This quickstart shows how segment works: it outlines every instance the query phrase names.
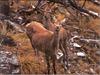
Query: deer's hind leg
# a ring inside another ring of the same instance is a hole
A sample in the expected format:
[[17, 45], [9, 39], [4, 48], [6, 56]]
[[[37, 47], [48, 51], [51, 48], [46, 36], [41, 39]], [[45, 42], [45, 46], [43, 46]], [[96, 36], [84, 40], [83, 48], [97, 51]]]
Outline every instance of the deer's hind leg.
[[46, 73], [50, 74], [50, 58], [47, 52], [45, 52], [45, 56], [47, 67], [48, 72]]
[[52, 57], [52, 62], [53, 66], [52, 64], [53, 68], [53, 73], [56, 74], [57, 73], [56, 70], [56, 56], [54, 54]]

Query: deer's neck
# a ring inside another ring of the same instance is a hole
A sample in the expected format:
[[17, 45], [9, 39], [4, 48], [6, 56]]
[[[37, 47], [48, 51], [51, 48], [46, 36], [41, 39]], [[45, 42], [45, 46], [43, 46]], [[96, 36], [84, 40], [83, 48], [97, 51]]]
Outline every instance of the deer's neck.
[[54, 45], [56, 49], [60, 49], [59, 48], [60, 36], [59, 32], [60, 34], [60, 29], [59, 31], [55, 31], [54, 34]]

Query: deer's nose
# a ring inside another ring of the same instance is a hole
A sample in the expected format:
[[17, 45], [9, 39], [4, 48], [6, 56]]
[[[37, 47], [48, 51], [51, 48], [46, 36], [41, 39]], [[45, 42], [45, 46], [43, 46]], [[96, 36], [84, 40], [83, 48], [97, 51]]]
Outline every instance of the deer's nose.
[[58, 31], [60, 30], [61, 26], [59, 25], [57, 25], [55, 30]]

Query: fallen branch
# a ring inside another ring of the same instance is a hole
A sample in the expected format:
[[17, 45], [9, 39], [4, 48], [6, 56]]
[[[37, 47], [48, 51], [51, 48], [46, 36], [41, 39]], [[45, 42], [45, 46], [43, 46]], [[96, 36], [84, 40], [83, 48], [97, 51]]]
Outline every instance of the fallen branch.
[[91, 2], [97, 5], [100, 5], [100, 1], [98, 0], [90, 0]]

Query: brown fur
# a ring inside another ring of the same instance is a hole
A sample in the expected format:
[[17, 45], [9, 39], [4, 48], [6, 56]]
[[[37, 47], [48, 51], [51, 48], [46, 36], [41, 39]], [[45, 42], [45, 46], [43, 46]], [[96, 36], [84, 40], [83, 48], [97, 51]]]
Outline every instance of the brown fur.
[[[63, 53], [64, 54], [63, 56], [63, 60], [64, 70], [66, 74], [66, 69], [67, 71], [66, 66], [68, 69], [68, 59], [67, 46], [67, 41], [68, 37], [67, 39], [68, 33], [68, 31], [61, 26], [59, 33], [59, 38], [58, 49], [60, 49]], [[59, 24], [64, 22], [64, 18], [62, 21], [62, 19], [58, 21], [58, 18], [57, 20], [56, 18], [54, 23], [49, 22], [50, 24], [48, 28], [50, 30], [54, 32], [56, 26], [60, 26], [61, 25]]]
[[[59, 32], [60, 38], [60, 40], [62, 40], [66, 38], [67, 34], [66, 31], [67, 33], [66, 29], [64, 29], [61, 25], [61, 28]], [[50, 21], [50, 24], [48, 28], [49, 30], [54, 32], [56, 26], [59, 26], [61, 24], [58, 24], [62, 21], [56, 21], [55, 23], [51, 23]]]
[[[52, 42], [53, 35], [54, 33], [44, 28], [41, 23], [35, 22], [36, 21], [29, 23], [29, 26], [27, 28], [27, 34], [31, 41], [33, 46], [35, 46], [32, 48], [36, 48], [41, 51], [43, 51], [46, 46], [48, 49], [48, 45], [49, 47], [51, 42]], [[42, 49], [43, 49], [43, 50], [42, 50]]]
[[54, 32], [48, 30], [44, 28], [42, 24], [35, 21], [32, 22], [26, 25], [27, 33], [28, 37], [29, 37], [33, 48], [43, 52], [45, 53], [47, 64], [48, 69], [48, 73], [50, 73], [50, 67], [49, 60], [51, 57], [53, 65], [54, 73], [56, 73], [55, 68], [55, 59], [56, 61], [55, 51], [57, 48], [56, 49], [58, 41], [57, 39], [59, 32], [58, 34], [59, 31], [59, 27], [57, 32], [56, 30], [56, 28]]

